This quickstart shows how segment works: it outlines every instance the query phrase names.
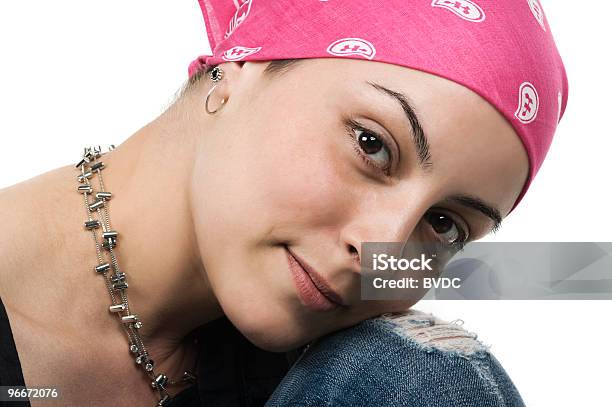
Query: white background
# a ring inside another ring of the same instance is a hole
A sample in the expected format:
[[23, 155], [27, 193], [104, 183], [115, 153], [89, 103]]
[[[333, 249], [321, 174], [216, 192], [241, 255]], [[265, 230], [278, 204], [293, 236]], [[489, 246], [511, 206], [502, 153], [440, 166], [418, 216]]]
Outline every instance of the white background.
[[[104, 2], [82, 1], [5, 1], [0, 3], [0, 189], [76, 160], [85, 145], [119, 144], [162, 112], [186, 77], [188, 63], [197, 56], [209, 52], [203, 20], [196, 0], [153, 1], [135, 0], [108, 0]], [[612, 192], [610, 156], [612, 145], [609, 123], [612, 91], [610, 50], [612, 3], [603, 0], [586, 2], [548, 0], [542, 2], [569, 76], [570, 92], [568, 106], [547, 159], [522, 203], [506, 220], [501, 232], [487, 240], [510, 241], [610, 241]], [[506, 369], [529, 406], [611, 406], [612, 327], [612, 301], [510, 301], [432, 302], [419, 303], [417, 308], [433, 312], [448, 320], [459, 318], [488, 345]]]

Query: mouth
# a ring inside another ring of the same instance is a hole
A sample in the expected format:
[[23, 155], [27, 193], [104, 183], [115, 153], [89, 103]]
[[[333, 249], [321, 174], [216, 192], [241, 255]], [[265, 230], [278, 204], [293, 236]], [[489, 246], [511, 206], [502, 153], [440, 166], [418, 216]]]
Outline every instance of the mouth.
[[284, 246], [287, 256], [290, 271], [300, 299], [303, 305], [312, 310], [317, 311], [328, 311], [336, 309], [343, 305], [342, 299], [329, 285], [320, 274], [319, 274], [303, 260], [296, 255], [286, 246]]

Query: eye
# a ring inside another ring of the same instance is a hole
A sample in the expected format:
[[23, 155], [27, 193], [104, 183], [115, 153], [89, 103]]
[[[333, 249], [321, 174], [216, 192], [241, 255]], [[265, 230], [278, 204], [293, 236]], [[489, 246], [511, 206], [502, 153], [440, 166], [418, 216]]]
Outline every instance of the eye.
[[392, 162], [392, 155], [390, 149], [385, 141], [384, 137], [352, 120], [347, 123], [349, 135], [358, 154], [367, 164], [373, 166], [384, 173], [385, 175], [389, 176]]
[[441, 240], [443, 244], [461, 250], [466, 242], [469, 234], [449, 215], [445, 213], [437, 211], [429, 211], [424, 217], [426, 221], [430, 224], [435, 233], [439, 236], [438, 240]]

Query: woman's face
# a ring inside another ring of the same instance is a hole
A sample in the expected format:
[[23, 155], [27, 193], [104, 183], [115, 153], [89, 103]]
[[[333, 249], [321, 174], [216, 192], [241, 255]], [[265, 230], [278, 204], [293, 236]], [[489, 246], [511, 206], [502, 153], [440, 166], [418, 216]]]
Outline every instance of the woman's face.
[[[502, 219], [512, 207], [527, 176], [528, 164], [526, 153], [509, 123], [490, 105], [472, 91], [446, 79], [391, 64], [351, 59], [326, 58], [302, 61], [287, 72], [270, 78], [261, 74], [268, 63], [254, 62], [221, 64], [226, 74], [210, 105], [215, 109], [222, 94], [229, 98], [222, 110], [210, 118], [210, 125], [202, 129], [191, 184], [192, 209], [200, 253], [208, 279], [225, 314], [244, 335], [263, 349], [280, 351], [294, 348], [315, 338], [382, 313], [409, 308], [416, 301], [364, 301], [360, 299], [360, 251], [362, 242], [405, 242], [409, 240], [438, 239], [447, 245], [458, 240], [476, 240], [487, 234], [495, 223], [480, 210], [461, 204], [454, 196], [471, 196], [498, 210]], [[287, 248], [312, 267], [340, 297], [343, 305], [336, 306], [320, 297], [302, 272], [292, 273]], [[423, 138], [416, 144], [417, 134], [399, 101], [383, 88], [403, 94], [413, 108], [429, 147], [427, 152]]]

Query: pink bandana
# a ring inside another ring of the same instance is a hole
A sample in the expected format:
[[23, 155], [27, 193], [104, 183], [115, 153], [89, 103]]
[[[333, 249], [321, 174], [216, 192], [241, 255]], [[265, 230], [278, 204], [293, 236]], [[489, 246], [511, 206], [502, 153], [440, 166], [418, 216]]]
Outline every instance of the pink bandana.
[[371, 60], [395, 64], [431, 73], [456, 82], [474, 91], [498, 109], [511, 124], [521, 139], [529, 157], [530, 167], [529, 176], [512, 210], [518, 205], [539, 169], [549, 148], [554, 133], [567, 105], [568, 85], [566, 73], [543, 10], [538, 0], [413, 0], [299, 0], [198, 0], [204, 16], [208, 39], [213, 55], [200, 57], [191, 63], [188, 70], [191, 75], [203, 66], [232, 61], [338, 57]]

